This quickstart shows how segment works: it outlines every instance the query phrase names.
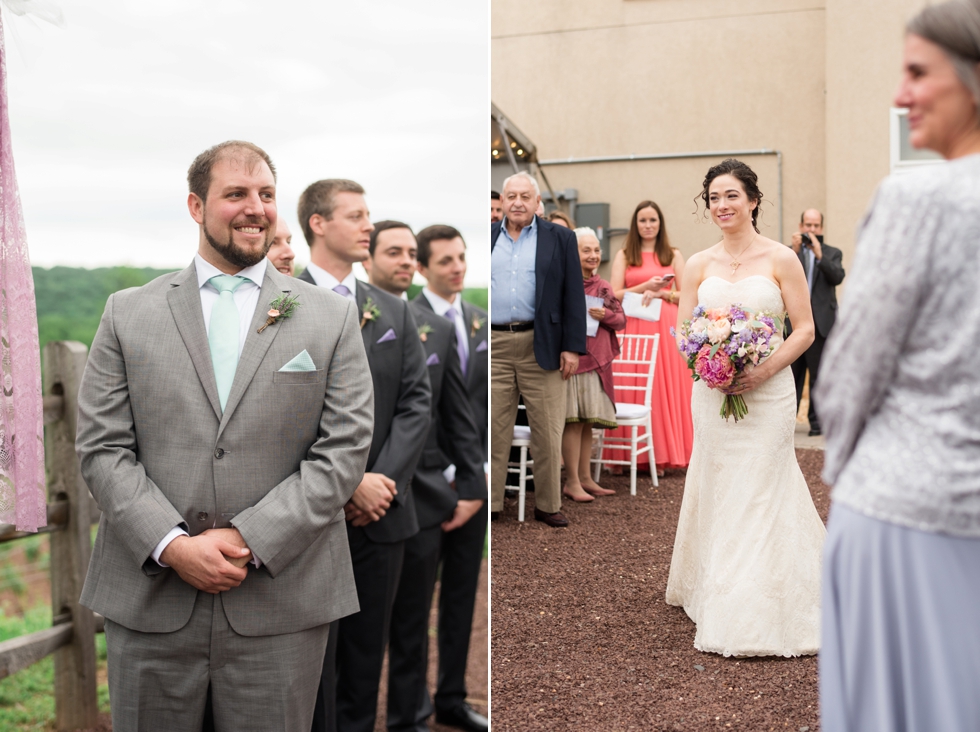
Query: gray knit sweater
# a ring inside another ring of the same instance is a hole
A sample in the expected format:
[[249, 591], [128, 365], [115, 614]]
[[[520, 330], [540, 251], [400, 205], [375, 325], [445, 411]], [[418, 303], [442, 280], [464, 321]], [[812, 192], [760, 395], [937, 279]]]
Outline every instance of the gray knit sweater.
[[920, 530], [980, 538], [980, 155], [973, 155], [900, 177], [883, 180], [859, 231], [857, 250], [838, 320], [825, 351], [814, 402], [826, 435], [824, 481], [834, 486], [833, 500], [869, 516]]

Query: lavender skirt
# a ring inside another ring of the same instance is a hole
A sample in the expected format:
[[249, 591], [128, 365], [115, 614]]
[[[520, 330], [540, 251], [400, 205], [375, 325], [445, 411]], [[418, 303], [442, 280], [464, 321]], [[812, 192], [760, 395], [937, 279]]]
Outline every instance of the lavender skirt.
[[821, 649], [819, 661], [822, 732], [974, 732], [980, 728], [980, 540], [919, 531], [868, 517], [836, 503], [831, 510], [823, 564]]

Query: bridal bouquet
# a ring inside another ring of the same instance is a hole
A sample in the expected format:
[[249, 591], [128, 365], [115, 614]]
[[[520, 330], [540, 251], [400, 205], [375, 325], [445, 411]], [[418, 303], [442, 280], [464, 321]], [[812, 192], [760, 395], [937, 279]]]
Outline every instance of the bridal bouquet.
[[[770, 312], [755, 312], [738, 304], [734, 304], [728, 307], [707, 309], [700, 305], [695, 308], [691, 320], [684, 321], [680, 330], [681, 337], [679, 347], [686, 359], [695, 381], [702, 380], [711, 388], [726, 389], [749, 365], [756, 366], [774, 350], [776, 344], [771, 344], [772, 337], [782, 335], [782, 319]], [[739, 395], [726, 394], [719, 415], [727, 419], [733, 415], [736, 422], [749, 414], [743, 398]], [[676, 336], [676, 331], [671, 328], [671, 334]]]

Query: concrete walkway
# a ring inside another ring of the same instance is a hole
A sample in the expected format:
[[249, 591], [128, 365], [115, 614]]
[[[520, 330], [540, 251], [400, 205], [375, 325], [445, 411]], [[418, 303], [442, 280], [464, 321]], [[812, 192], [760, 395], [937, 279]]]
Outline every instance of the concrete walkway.
[[824, 450], [825, 446], [825, 440], [823, 436], [809, 436], [809, 423], [805, 419], [802, 421], [798, 420], [796, 426], [794, 442], [795, 442], [795, 448]]

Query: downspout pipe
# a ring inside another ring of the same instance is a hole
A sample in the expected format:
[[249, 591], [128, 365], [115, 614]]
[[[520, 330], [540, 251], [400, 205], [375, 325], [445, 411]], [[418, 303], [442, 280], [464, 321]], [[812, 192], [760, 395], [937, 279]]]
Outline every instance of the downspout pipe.
[[605, 156], [574, 157], [555, 159], [539, 160], [537, 164], [541, 166], [573, 165], [584, 164], [629, 162], [719, 157], [723, 158], [768, 155], [775, 155], [777, 159], [778, 199], [778, 222], [780, 239], [784, 234], [782, 152], [775, 149], [763, 148], [759, 149], [706, 151], [671, 153], [637, 154]]

